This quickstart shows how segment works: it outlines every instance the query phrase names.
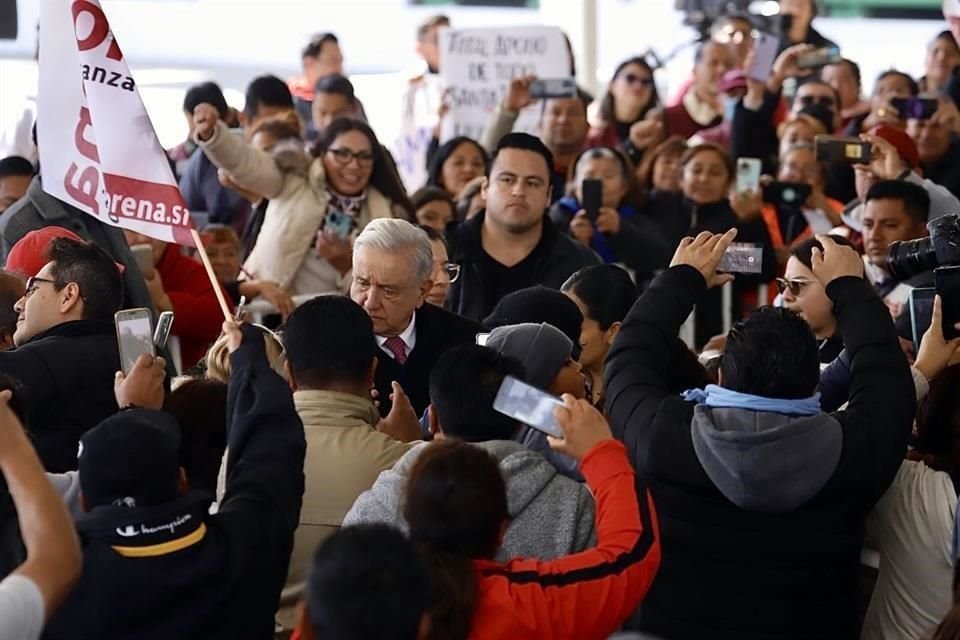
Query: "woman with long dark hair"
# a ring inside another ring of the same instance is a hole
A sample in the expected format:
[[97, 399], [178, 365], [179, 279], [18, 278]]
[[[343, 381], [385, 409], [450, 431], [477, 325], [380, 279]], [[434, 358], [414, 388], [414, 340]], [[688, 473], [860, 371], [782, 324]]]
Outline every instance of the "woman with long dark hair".
[[[638, 154], [648, 145], [636, 145], [631, 140], [641, 141], [636, 132], [631, 136], [633, 126], [644, 121], [652, 110], [659, 108], [660, 102], [654, 78], [653, 70], [644, 57], [638, 56], [623, 61], [617, 66], [607, 90], [601, 100], [598, 124], [591, 129], [587, 139], [587, 146], [623, 146], [629, 153], [634, 147]], [[645, 130], [653, 127], [652, 123], [639, 127]]]
[[476, 141], [469, 137], [459, 136], [448, 141], [440, 146], [430, 163], [427, 185], [442, 188], [453, 198], [458, 198], [465, 186], [474, 179], [485, 175], [488, 162], [486, 150]]
[[195, 137], [199, 146], [215, 165], [225, 170], [239, 187], [261, 194], [270, 201], [257, 242], [244, 264], [244, 271], [253, 278], [273, 281], [294, 294], [348, 291], [351, 279], [352, 241], [370, 220], [385, 217], [414, 218], [412, 206], [372, 129], [360, 120], [339, 117], [326, 128], [309, 155], [301, 153], [281, 164], [268, 154], [233, 136], [204, 104], [195, 109]]
[[551, 446], [580, 460], [584, 476], [596, 499], [597, 547], [551, 561], [515, 559], [503, 564], [495, 561], [509, 516], [504, 482], [495, 459], [478, 447], [452, 440], [441, 440], [427, 446], [416, 462], [408, 480], [404, 510], [412, 541], [424, 552], [434, 577], [434, 604], [430, 614], [432, 640], [535, 638], [605, 639], [625, 621], [646, 594], [658, 569], [660, 556], [657, 525], [649, 492], [638, 498], [634, 474], [621, 443], [614, 440], [605, 419], [586, 401], [564, 396], [564, 405], [553, 411], [566, 437], [551, 440]]

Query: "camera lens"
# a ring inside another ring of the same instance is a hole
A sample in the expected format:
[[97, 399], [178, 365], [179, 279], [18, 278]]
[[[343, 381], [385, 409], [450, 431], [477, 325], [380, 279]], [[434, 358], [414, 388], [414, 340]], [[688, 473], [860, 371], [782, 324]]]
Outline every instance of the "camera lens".
[[918, 274], [930, 271], [939, 266], [936, 253], [930, 237], [912, 240], [892, 242], [889, 247], [887, 259], [889, 272], [898, 281], [902, 281]]

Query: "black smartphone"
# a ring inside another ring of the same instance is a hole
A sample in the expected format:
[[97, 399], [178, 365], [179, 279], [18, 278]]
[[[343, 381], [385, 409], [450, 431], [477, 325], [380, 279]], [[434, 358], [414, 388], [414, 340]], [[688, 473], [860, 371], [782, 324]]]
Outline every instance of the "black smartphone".
[[602, 205], [603, 189], [602, 180], [588, 178], [583, 180], [581, 188], [583, 201], [582, 205], [587, 217], [592, 221], [596, 221], [599, 214], [599, 210]]
[[871, 159], [872, 145], [857, 138], [847, 137], [816, 135], [815, 140], [815, 153], [817, 161], [844, 164], [869, 164]]
[[777, 205], [798, 207], [802, 207], [812, 193], [812, 188], [809, 184], [776, 181], [763, 186], [762, 191], [762, 198], [764, 202]]
[[960, 332], [954, 326], [960, 322], [960, 266], [941, 267], [934, 270], [935, 286], [936, 293], [942, 298], [942, 331], [945, 341], [960, 337]]
[[936, 290], [932, 288], [915, 288], [910, 291], [909, 306], [911, 325], [911, 334], [915, 350], [919, 349], [921, 338], [931, 325], [934, 300], [936, 294]]
[[928, 98], [918, 98], [916, 97], [904, 98], [895, 97], [890, 99], [890, 104], [899, 114], [901, 119], [926, 120], [931, 118], [940, 106], [936, 99]]

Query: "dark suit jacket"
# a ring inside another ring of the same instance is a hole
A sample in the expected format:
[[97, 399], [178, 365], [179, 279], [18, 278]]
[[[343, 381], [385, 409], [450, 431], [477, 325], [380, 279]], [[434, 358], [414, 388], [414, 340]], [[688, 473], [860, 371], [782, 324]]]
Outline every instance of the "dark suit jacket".
[[380, 413], [385, 417], [393, 406], [389, 397], [392, 392], [391, 381], [397, 381], [408, 396], [418, 416], [429, 406], [429, 376], [435, 362], [450, 348], [461, 344], [474, 343], [480, 328], [477, 323], [430, 304], [425, 304], [415, 313], [415, 325], [416, 339], [415, 346], [402, 367], [389, 355], [381, 349], [378, 355], [378, 363], [375, 379], [375, 386], [379, 393]]

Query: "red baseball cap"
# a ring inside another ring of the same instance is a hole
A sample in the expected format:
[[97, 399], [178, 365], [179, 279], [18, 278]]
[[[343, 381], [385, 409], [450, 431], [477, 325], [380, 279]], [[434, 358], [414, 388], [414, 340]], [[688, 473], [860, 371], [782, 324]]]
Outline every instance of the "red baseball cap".
[[[5, 266], [5, 270], [27, 278], [34, 276], [50, 261], [49, 254], [49, 247], [52, 241], [58, 238], [67, 238], [79, 242], [85, 242], [82, 238], [68, 229], [56, 226], [49, 226], [29, 232], [13, 245], [8, 255]], [[123, 273], [125, 267], [121, 264], [117, 263], [118, 270]]]
[[892, 145], [897, 151], [904, 163], [911, 169], [916, 168], [919, 164], [919, 153], [915, 141], [903, 130], [887, 125], [878, 125], [868, 131], [869, 134], [883, 139]]

